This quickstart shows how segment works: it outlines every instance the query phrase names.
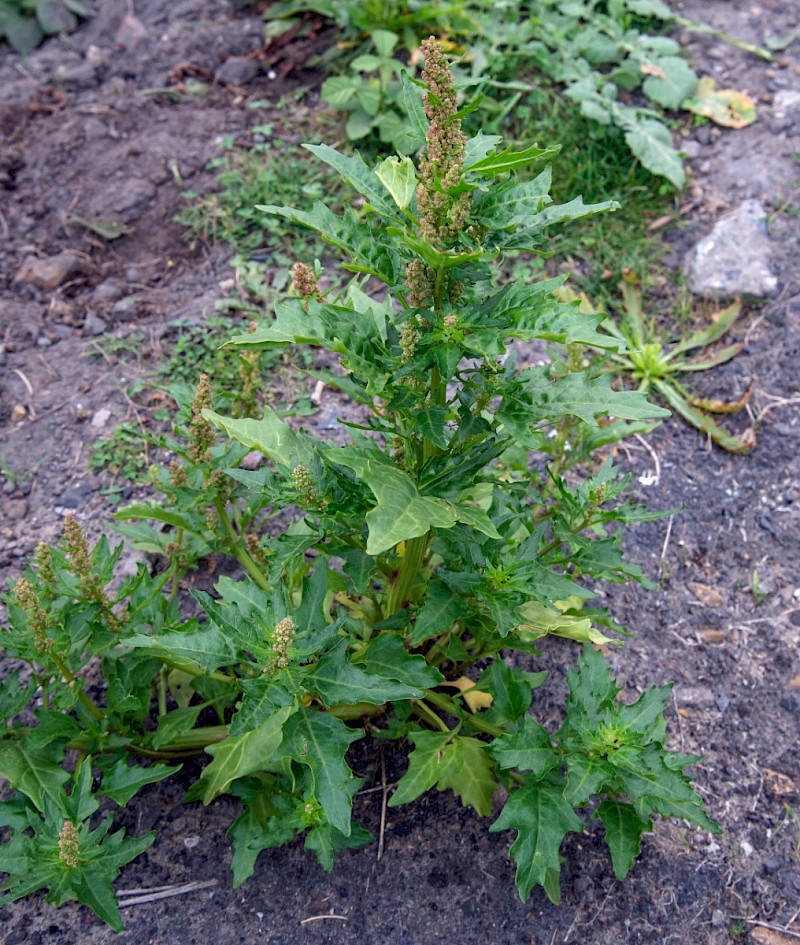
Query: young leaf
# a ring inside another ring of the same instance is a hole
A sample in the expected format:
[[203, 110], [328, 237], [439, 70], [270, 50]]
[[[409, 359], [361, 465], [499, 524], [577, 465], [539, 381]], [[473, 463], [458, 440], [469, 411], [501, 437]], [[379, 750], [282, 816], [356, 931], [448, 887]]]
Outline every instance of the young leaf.
[[386, 198], [386, 192], [376, 173], [368, 168], [359, 154], [349, 157], [324, 144], [316, 145], [305, 144], [305, 148], [340, 174], [344, 180], [360, 194], [366, 198], [373, 210], [380, 214], [387, 221], [401, 222], [397, 207]]
[[[146, 650], [179, 668], [184, 667], [191, 669], [199, 665], [207, 672], [211, 672], [234, 659], [235, 652], [230, 641], [216, 626], [207, 625], [200, 629], [186, 630], [173, 630], [157, 636], [150, 636], [143, 634], [135, 634], [125, 639], [125, 645]], [[186, 626], [196, 626], [194, 621]]]
[[423, 690], [433, 688], [440, 684], [444, 677], [435, 667], [428, 665], [423, 656], [409, 653], [400, 637], [392, 634], [385, 634], [375, 638], [369, 645], [358, 664], [372, 675], [398, 681], [406, 685]]
[[440, 580], [434, 578], [429, 582], [424, 602], [418, 613], [409, 638], [409, 644], [415, 646], [427, 639], [444, 632], [452, 627], [455, 622], [466, 617], [469, 611], [465, 601]]
[[542, 885], [555, 903], [559, 902], [558, 887], [550, 873], [558, 877], [560, 870], [559, 849], [565, 835], [571, 831], [583, 831], [583, 823], [563, 797], [557, 783], [529, 779], [510, 795], [499, 817], [489, 828], [492, 833], [514, 828], [518, 834], [510, 849], [510, 854], [517, 864], [516, 883], [522, 901], [526, 901], [535, 885]]
[[315, 451], [306, 439], [292, 430], [274, 411], [267, 407], [261, 420], [245, 419], [237, 420], [224, 417], [210, 410], [204, 410], [204, 417], [229, 436], [251, 449], [259, 450], [279, 467], [290, 471], [300, 464], [310, 468], [313, 464]]
[[540, 779], [559, 764], [559, 758], [553, 747], [551, 738], [544, 728], [530, 716], [526, 716], [521, 727], [516, 733], [502, 735], [494, 740], [488, 750], [503, 769], [516, 768], [522, 771], [532, 771], [535, 779]]

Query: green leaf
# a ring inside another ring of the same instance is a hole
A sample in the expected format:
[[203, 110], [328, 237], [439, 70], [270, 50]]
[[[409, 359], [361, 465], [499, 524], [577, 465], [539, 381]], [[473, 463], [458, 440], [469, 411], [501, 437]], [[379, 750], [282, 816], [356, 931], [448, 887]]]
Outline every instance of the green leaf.
[[419, 731], [410, 734], [409, 739], [415, 746], [409, 757], [409, 765], [388, 803], [388, 807], [395, 807], [412, 801], [431, 788], [455, 769], [463, 766], [464, 746], [461, 739], [453, 739], [451, 733]]
[[526, 443], [531, 425], [564, 416], [575, 416], [592, 426], [601, 415], [633, 420], [668, 416], [668, 412], [649, 402], [644, 394], [637, 391], [613, 391], [608, 377], [592, 377], [584, 373], [576, 373], [552, 378], [548, 367], [528, 369], [520, 373], [518, 381], [510, 384], [496, 416], [511, 433]]
[[418, 151], [424, 146], [429, 126], [428, 120], [424, 110], [420, 90], [410, 79], [407, 73], [404, 69], [401, 73], [402, 97], [402, 103], [411, 127], [408, 143], [408, 151], [412, 153]]
[[49, 35], [74, 29], [77, 25], [77, 18], [66, 6], [61, 0], [38, 0], [36, 7], [37, 18], [44, 32]]
[[0, 39], [4, 35], [13, 49], [22, 56], [26, 56], [39, 45], [45, 35], [37, 21], [33, 16], [26, 16], [20, 15], [17, 9], [5, 3], [0, 3]]
[[510, 849], [510, 855], [517, 862], [516, 883], [521, 900], [526, 902], [535, 884], [544, 886], [548, 895], [557, 904], [559, 900], [557, 878], [560, 874], [560, 845], [567, 832], [583, 830], [583, 823], [560, 793], [559, 787], [547, 781], [527, 780], [525, 784], [510, 795], [500, 815], [490, 828], [491, 833], [514, 828], [518, 834]]
[[495, 659], [480, 677], [478, 685], [481, 690], [490, 692], [493, 698], [492, 711], [508, 721], [515, 722], [529, 710], [532, 697], [532, 689], [542, 684], [547, 675], [547, 671], [533, 673], [517, 668], [510, 667], [504, 659]]
[[58, 764], [64, 757], [64, 746], [57, 742], [44, 746], [36, 752], [30, 750], [24, 738], [0, 741], [0, 775], [8, 780], [12, 787], [26, 795], [39, 811], [44, 811], [46, 798], [56, 805], [61, 803], [63, 784], [69, 780], [69, 774]]
[[631, 150], [646, 169], [669, 180], [676, 188], [681, 189], [685, 183], [685, 175], [678, 151], [674, 148], [669, 130], [660, 122], [654, 119], [639, 119], [625, 123], [625, 140]]
[[218, 795], [227, 791], [234, 780], [257, 771], [269, 770], [270, 761], [280, 747], [284, 736], [284, 727], [295, 708], [290, 705], [279, 709], [254, 730], [238, 736], [229, 736], [221, 743], [207, 747], [205, 751], [213, 757], [213, 761], [207, 765], [200, 778], [187, 793], [187, 800], [201, 799], [206, 806]]
[[494, 777], [492, 760], [485, 744], [474, 737], [466, 736], [459, 736], [454, 740], [462, 747], [462, 761], [441, 776], [437, 786], [439, 790], [451, 789], [461, 801], [463, 805], [473, 807], [480, 816], [489, 816], [492, 811], [492, 796], [499, 786]]
[[346, 109], [355, 100], [356, 92], [360, 81], [352, 77], [334, 76], [326, 79], [322, 86], [320, 93], [321, 100], [340, 110]]
[[211, 410], [204, 410], [203, 414], [206, 419], [229, 436], [251, 449], [259, 450], [280, 468], [291, 471], [298, 465], [304, 465], [308, 468], [313, 465], [315, 451], [308, 439], [294, 432], [271, 408], [267, 407], [261, 420], [247, 419], [237, 420], [223, 417]]
[[351, 158], [324, 144], [316, 145], [304, 144], [305, 148], [340, 174], [344, 180], [360, 194], [366, 198], [372, 208], [387, 220], [400, 221], [397, 208], [387, 200], [385, 189], [375, 172], [369, 169], [357, 151]]
[[340, 703], [352, 703], [365, 702], [376, 705], [395, 700], [421, 698], [424, 694], [424, 688], [408, 685], [391, 677], [387, 678], [367, 672], [358, 665], [349, 662], [347, 657], [348, 641], [343, 639], [337, 646], [322, 657], [314, 669], [307, 674], [305, 684], [310, 690], [315, 691], [326, 705], [331, 706]]
[[536, 779], [540, 779], [559, 764], [559, 758], [553, 748], [551, 737], [542, 726], [530, 716], [526, 716], [521, 727], [516, 733], [499, 736], [491, 744], [489, 752], [503, 769], [516, 768], [522, 771], [531, 771]]
[[697, 76], [684, 59], [676, 56], [659, 57], [655, 64], [663, 73], [663, 76], [650, 74], [643, 84], [643, 91], [650, 99], [668, 109], [676, 110], [680, 108], [683, 102], [694, 94], [698, 84]]
[[20, 686], [20, 670], [15, 670], [6, 677], [0, 684], [0, 719], [8, 723], [28, 705], [37, 688], [36, 680], [30, 679], [26, 686]]
[[534, 145], [521, 151], [515, 151], [510, 147], [497, 154], [487, 156], [472, 163], [465, 160], [464, 168], [465, 172], [486, 177], [504, 173], [518, 167], [525, 166], [537, 161], [545, 160], [558, 154], [560, 150], [560, 145], [548, 148], [540, 148]]
[[[223, 633], [215, 625], [207, 625], [200, 629], [186, 630], [172, 630], [157, 636], [150, 636], [143, 634], [135, 634], [125, 639], [125, 646], [148, 650], [152, 654], [179, 668], [199, 666], [207, 672], [213, 672], [221, 666], [231, 662], [236, 655], [231, 643]], [[194, 621], [187, 626], [196, 626]]]
[[424, 535], [432, 528], [451, 528], [457, 523], [456, 514], [452, 506], [444, 500], [420, 495], [417, 487], [411, 477], [387, 462], [379, 462], [342, 449], [326, 451], [325, 456], [333, 462], [352, 468], [371, 490], [378, 503], [366, 516], [369, 533], [366, 551], [371, 555], [382, 555], [400, 542]]
[[429, 665], [421, 655], [412, 655], [406, 648], [401, 637], [392, 634], [384, 633], [373, 640], [367, 648], [358, 665], [363, 666], [368, 673], [382, 678], [394, 680], [423, 691], [435, 687], [441, 683], [444, 678], [437, 668]]
[[351, 832], [352, 781], [356, 780], [345, 761], [344, 756], [350, 744], [364, 736], [364, 732], [350, 729], [340, 720], [320, 712], [303, 707], [289, 719], [286, 725], [281, 753], [309, 768], [313, 779], [315, 795], [323, 809], [330, 824], [347, 837]]
[[123, 758], [118, 760], [114, 766], [104, 774], [98, 793], [109, 798], [121, 806], [125, 806], [132, 797], [145, 785], [159, 782], [180, 770], [183, 765], [171, 766], [157, 764], [144, 768], [137, 765], [128, 766], [127, 759]]
[[610, 849], [615, 877], [622, 881], [627, 875], [640, 851], [642, 833], [652, 831], [652, 823], [650, 819], [643, 820], [639, 817], [631, 804], [603, 799], [592, 817], [600, 819], [604, 825], [606, 841]]
[[455, 622], [466, 617], [469, 611], [464, 600], [440, 580], [433, 578], [428, 585], [424, 602], [416, 617], [409, 639], [409, 644], [415, 646], [427, 639], [444, 632], [451, 628]]
[[203, 707], [202, 705], [180, 707], [169, 712], [158, 719], [158, 726], [151, 743], [153, 748], [157, 750], [167, 745], [176, 737], [190, 731], [194, 726]]
[[326, 872], [332, 872], [335, 852], [344, 849], [358, 849], [369, 843], [374, 839], [371, 833], [355, 823], [349, 835], [345, 835], [329, 824], [320, 824], [309, 829], [303, 849], [314, 851], [319, 863]]

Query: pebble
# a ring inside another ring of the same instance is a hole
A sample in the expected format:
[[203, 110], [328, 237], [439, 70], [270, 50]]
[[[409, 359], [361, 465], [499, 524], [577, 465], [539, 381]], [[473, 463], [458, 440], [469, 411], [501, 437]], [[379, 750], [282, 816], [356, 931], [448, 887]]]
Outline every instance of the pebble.
[[83, 327], [82, 333], [84, 337], [97, 336], [103, 334], [106, 330], [106, 323], [98, 315], [91, 311], [87, 311]]
[[21, 404], [15, 404], [11, 412], [11, 423], [19, 423], [25, 420], [27, 416], [27, 410], [25, 406]]
[[183, 838], [183, 842], [184, 846], [188, 849], [193, 849], [199, 845], [200, 841], [200, 837], [195, 835]]
[[110, 281], [105, 281], [96, 286], [91, 295], [92, 300], [98, 302], [115, 302], [121, 298], [123, 294], [122, 290], [118, 284]]
[[29, 509], [28, 502], [24, 499], [6, 499], [3, 503], [3, 513], [8, 521], [20, 521], [27, 516]]
[[241, 57], [230, 57], [215, 70], [215, 78], [224, 85], [246, 85], [253, 81], [259, 72], [259, 65], [255, 60]]
[[46, 336], [39, 336], [36, 343], [38, 347], [44, 348], [51, 347], [52, 343], [51, 339]]
[[111, 310], [111, 314], [116, 320], [124, 322], [134, 320], [137, 316], [138, 308], [138, 304], [135, 297], [129, 296], [118, 301], [114, 304]]
[[16, 280], [31, 284], [50, 292], [83, 270], [84, 264], [83, 258], [75, 253], [65, 251], [50, 257], [42, 258], [32, 255], [26, 256], [15, 276]]
[[97, 429], [103, 429], [106, 425], [111, 415], [110, 409], [106, 408], [101, 408], [94, 413], [91, 420], [91, 426]]

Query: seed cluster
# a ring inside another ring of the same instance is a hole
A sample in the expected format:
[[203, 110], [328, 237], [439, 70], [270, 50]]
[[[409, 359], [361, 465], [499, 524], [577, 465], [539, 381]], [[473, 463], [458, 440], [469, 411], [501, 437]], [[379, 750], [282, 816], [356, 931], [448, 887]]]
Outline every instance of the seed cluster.
[[52, 648], [52, 641], [47, 638], [48, 621], [46, 613], [42, 608], [37, 594], [32, 584], [25, 578], [19, 578], [14, 587], [14, 598], [17, 605], [24, 611], [33, 635], [34, 643], [37, 650], [42, 653], [48, 653]]
[[214, 431], [210, 424], [202, 415], [203, 410], [212, 408], [212, 395], [210, 381], [208, 375], [202, 374], [199, 380], [191, 407], [192, 417], [189, 426], [189, 456], [193, 463], [202, 464], [211, 460], [210, 447], [214, 440]]

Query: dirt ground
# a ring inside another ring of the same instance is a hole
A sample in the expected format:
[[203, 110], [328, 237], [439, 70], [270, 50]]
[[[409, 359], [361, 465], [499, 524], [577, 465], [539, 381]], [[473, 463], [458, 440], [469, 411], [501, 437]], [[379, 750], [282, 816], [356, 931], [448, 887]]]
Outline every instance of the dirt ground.
[[[738, 394], [755, 377], [752, 411], [739, 424], [757, 423], [758, 445], [747, 457], [724, 454], [674, 417], [621, 456], [639, 496], [654, 508], [684, 507], [681, 514], [631, 531], [628, 551], [660, 585], [655, 592], [623, 587], [607, 595], [612, 613], [637, 636], [612, 656], [619, 678], [638, 688], [675, 680], [671, 747], [705, 756], [696, 769], [696, 785], [725, 834], [717, 838], [677, 822], [659, 823], [625, 884], [615, 882], [601, 835], [595, 828], [564, 845], [563, 904], [553, 907], [539, 890], [523, 905], [515, 891], [506, 835], [488, 835], [486, 824], [447, 793], [390, 812], [382, 860], [373, 847], [341, 853], [330, 877], [299, 844], [260, 855], [255, 876], [236, 892], [230, 888], [228, 827], [235, 803], [222, 798], [207, 809], [181, 803], [186, 780], [146, 788], [120, 819], [134, 834], [157, 828], [157, 842], [125, 871], [118, 885], [126, 889], [200, 880], [216, 883], [184, 896], [125, 909], [126, 931], [117, 937], [86, 910], [70, 904], [57, 912], [37, 897], [0, 909], [2, 945], [42, 945], [298, 943], [417, 945], [457, 941], [465, 945], [661, 945], [788, 944], [800, 937], [800, 821], [800, 285], [800, 196], [800, 125], [775, 108], [776, 95], [800, 92], [800, 39], [769, 65], [710, 37], [694, 35], [687, 42], [696, 70], [747, 91], [758, 101], [759, 121], [739, 133], [699, 127], [689, 147], [693, 209], [684, 227], [670, 234], [674, 266], [725, 210], [755, 196], [767, 207], [778, 295], [765, 304], [749, 304], [740, 334], [747, 346], [734, 361], [708, 375], [714, 393]], [[67, 510], [96, 530], [109, 516], [99, 479], [86, 471], [87, 446], [132, 412], [125, 391], [142, 367], [116, 365], [97, 355], [96, 342], [141, 331], [155, 349], [172, 319], [206, 319], [232, 273], [224, 251], [190, 247], [174, 217], [181, 206], [180, 187], [208, 187], [205, 168], [226, 135], [240, 135], [264, 117], [247, 102], [277, 103], [286, 88], [304, 81], [300, 59], [284, 78], [263, 72], [243, 89], [215, 84], [204, 97], [147, 94], [192, 74], [185, 65], [212, 72], [228, 57], [252, 54], [263, 45], [263, 22], [220, 0], [100, 0], [97, 14], [64, 42], [52, 38], [24, 62], [6, 50], [0, 58], [0, 578], [14, 578], [39, 539], [55, 539]], [[800, 28], [800, 7], [782, 0], [689, 0], [680, 11], [756, 43]], [[569, 642], [551, 641], [541, 661], [552, 673], [537, 713], [556, 718], [567, 663], [577, 658]], [[131, 232], [109, 243], [70, 221], [76, 217], [121, 220]], [[49, 289], [35, 261], [72, 252], [70, 280]], [[382, 794], [367, 792], [355, 801], [364, 826], [377, 830]], [[354, 762], [369, 784], [380, 783], [380, 759], [374, 746]], [[394, 757], [386, 757], [390, 778], [399, 776]]]

